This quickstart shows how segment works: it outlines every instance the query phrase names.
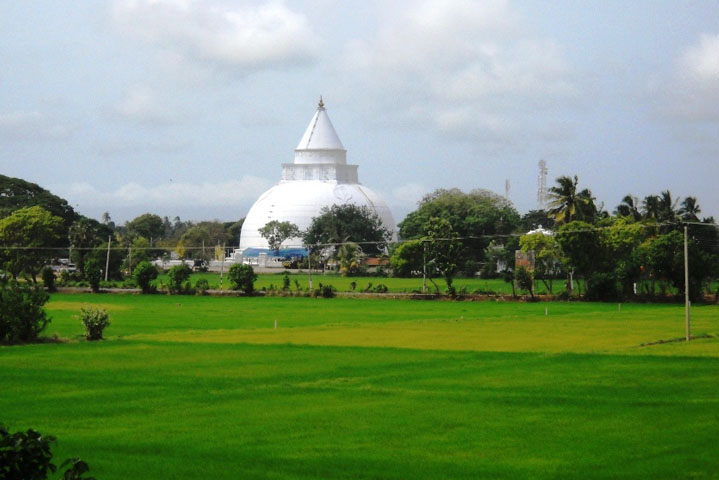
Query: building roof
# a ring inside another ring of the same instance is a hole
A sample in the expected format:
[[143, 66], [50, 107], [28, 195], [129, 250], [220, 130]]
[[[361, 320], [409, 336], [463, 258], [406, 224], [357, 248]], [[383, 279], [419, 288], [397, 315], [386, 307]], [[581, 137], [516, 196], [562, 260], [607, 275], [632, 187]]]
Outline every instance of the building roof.
[[326, 112], [321, 96], [316, 112], [311, 121], [297, 147], [296, 150], [340, 150], [344, 151], [345, 149], [336, 132]]

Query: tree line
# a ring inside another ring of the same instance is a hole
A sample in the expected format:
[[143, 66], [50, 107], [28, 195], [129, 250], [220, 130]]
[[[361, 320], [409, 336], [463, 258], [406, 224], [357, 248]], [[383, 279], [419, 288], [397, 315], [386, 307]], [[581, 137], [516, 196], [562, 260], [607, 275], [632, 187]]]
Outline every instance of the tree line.
[[[323, 209], [304, 233], [289, 222], [271, 221], [259, 231], [278, 254], [284, 240], [300, 237], [311, 254], [301, 266], [331, 264], [344, 274], [360, 273], [363, 256], [383, 257], [394, 276], [426, 275], [439, 291], [434, 279], [443, 279], [448, 293], [453, 293], [452, 280], [457, 275], [499, 276], [532, 292], [532, 285], [541, 281], [550, 293], [580, 293], [587, 298], [607, 300], [637, 295], [654, 296], [683, 290], [683, 225], [688, 225], [691, 297], [699, 299], [719, 273], [718, 239], [713, 217], [703, 218], [697, 199], [690, 196], [678, 200], [668, 190], [640, 199], [632, 195], [625, 196], [611, 213], [598, 203], [589, 188], [580, 188], [578, 176], [561, 176], [550, 189], [547, 210], [533, 210], [521, 216], [508, 199], [487, 190], [438, 189], [422, 198], [415, 209], [398, 224], [399, 242], [392, 242], [391, 233], [372, 210], [354, 205], [336, 205]], [[243, 220], [190, 222], [147, 213], [117, 226], [107, 212], [99, 221], [79, 215], [62, 199], [36, 185], [0, 175], [0, 237], [2, 269], [14, 278], [25, 274], [33, 283], [44, 265], [67, 251], [83, 277], [107, 273], [109, 278], [118, 280], [143, 262], [175, 252], [180, 258], [207, 260], [225, 255], [224, 245], [238, 244]], [[532, 259], [531, 268], [514, 268], [517, 251]], [[106, 271], [108, 240], [112, 245]], [[529, 233], [541, 226], [548, 231]]]

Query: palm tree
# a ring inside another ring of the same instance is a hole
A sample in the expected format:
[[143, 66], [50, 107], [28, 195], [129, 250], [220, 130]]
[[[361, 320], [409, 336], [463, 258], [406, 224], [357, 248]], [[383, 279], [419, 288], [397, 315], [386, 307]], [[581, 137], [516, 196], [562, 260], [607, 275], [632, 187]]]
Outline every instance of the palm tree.
[[642, 209], [641, 211], [645, 219], [659, 219], [661, 215], [660, 210], [660, 198], [656, 195], [650, 195], [645, 197], [642, 203]]
[[664, 222], [676, 222], [678, 215], [676, 207], [679, 199], [673, 200], [672, 199], [671, 191], [667, 190], [661, 192], [659, 199], [659, 206], [660, 220]]
[[550, 217], [554, 218], [556, 224], [568, 223], [574, 220], [587, 220], [592, 221], [597, 213], [593, 198], [590, 190], [584, 189], [581, 191], [577, 192], [578, 178], [575, 174], [573, 179], [567, 176], [562, 176], [556, 179], [557, 186], [551, 187], [548, 192], [549, 201], [548, 205], [549, 209], [548, 213]]
[[684, 199], [681, 203], [681, 207], [679, 208], [678, 213], [681, 219], [685, 221], [698, 222], [700, 218], [697, 216], [701, 213], [701, 209], [697, 202], [696, 198], [689, 196]]
[[630, 217], [636, 221], [640, 220], [642, 216], [639, 210], [639, 202], [638, 198], [631, 195], [626, 195], [621, 202], [616, 208], [614, 213], [618, 216]]

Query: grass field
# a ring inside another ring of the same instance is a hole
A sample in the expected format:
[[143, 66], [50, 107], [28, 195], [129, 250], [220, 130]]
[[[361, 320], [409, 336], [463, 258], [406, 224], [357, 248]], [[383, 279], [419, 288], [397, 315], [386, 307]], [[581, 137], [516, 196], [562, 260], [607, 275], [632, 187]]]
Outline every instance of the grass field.
[[[352, 290], [351, 283], [356, 283], [355, 291], [360, 291], [367, 288], [370, 283], [374, 287], [380, 284], [387, 286], [390, 292], [396, 293], [422, 291], [422, 278], [366, 277], [344, 277], [335, 273], [312, 273], [313, 285], [316, 289], [319, 283], [333, 285], [338, 291], [345, 292]], [[454, 282], [455, 288], [460, 289], [465, 288], [468, 293], [487, 293], [512, 294], [512, 286], [501, 279], [473, 278], [457, 278]], [[254, 287], [259, 290], [273, 286], [278, 289], [283, 287], [283, 273], [260, 273]], [[212, 272], [193, 273], [191, 279], [193, 286], [201, 277], [207, 280], [211, 288], [220, 289], [220, 277], [218, 273]], [[308, 272], [294, 273], [289, 275], [292, 290], [296, 290], [295, 280], [299, 283], [300, 289], [306, 289], [310, 286]], [[563, 280], [554, 280], [553, 287], [556, 294], [564, 289]], [[535, 289], [537, 294], [547, 294], [547, 289], [541, 282], [537, 282]], [[441, 292], [445, 292], [446, 286], [442, 279], [434, 279]], [[161, 282], [168, 283], [167, 274], [161, 274], [154, 284]], [[229, 282], [225, 274], [222, 285], [223, 289], [229, 289]], [[434, 287], [428, 279], [427, 286], [429, 292], [434, 292]]]
[[[616, 304], [460, 302], [287, 298], [230, 298], [100, 295], [54, 295], [47, 307], [54, 319], [47, 332], [71, 338], [72, 342], [0, 348], [0, 420], [14, 430], [32, 427], [57, 436], [56, 459], [77, 455], [88, 461], [97, 479], [376, 478], [719, 478], [716, 432], [719, 426], [719, 338], [641, 346], [684, 336], [683, 307], [667, 305]], [[96, 304], [110, 311], [112, 323], [103, 342], [80, 342], [81, 326], [74, 316], [84, 304]], [[719, 334], [719, 307], [703, 305], [692, 310], [694, 335]]]

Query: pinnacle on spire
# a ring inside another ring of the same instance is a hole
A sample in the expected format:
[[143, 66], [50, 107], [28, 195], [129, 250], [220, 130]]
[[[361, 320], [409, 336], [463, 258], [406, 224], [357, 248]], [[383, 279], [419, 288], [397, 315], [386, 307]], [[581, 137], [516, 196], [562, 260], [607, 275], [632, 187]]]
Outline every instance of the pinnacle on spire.
[[319, 109], [323, 109], [324, 108], [324, 104], [322, 96], [320, 96], [319, 103], [318, 102], [318, 107]]

